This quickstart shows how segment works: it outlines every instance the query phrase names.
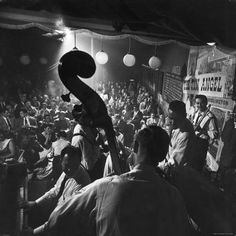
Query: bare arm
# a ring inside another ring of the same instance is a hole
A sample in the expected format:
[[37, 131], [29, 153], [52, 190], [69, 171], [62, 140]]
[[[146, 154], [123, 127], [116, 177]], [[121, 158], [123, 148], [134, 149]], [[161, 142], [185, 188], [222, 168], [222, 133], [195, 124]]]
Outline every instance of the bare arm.
[[9, 158], [13, 158], [15, 155], [15, 146], [12, 140], [11, 140], [8, 145], [8, 147], [9, 153], [3, 154], [0, 158], [0, 159], [4, 160]]

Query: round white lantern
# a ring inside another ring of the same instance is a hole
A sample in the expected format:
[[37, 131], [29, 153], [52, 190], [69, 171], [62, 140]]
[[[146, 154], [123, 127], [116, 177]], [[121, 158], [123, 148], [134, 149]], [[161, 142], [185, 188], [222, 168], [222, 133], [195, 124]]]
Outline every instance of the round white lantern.
[[160, 59], [157, 57], [156, 56], [152, 56], [149, 60], [149, 66], [153, 69], [158, 69], [160, 67], [161, 63]]
[[23, 65], [27, 65], [30, 64], [30, 57], [26, 54], [25, 54], [20, 57], [20, 61]]
[[134, 65], [136, 61], [135, 56], [131, 54], [126, 54], [123, 58], [123, 62], [126, 66], [130, 67], [134, 66]]
[[108, 57], [107, 53], [102, 50], [96, 53], [96, 61], [100, 64], [106, 64], [108, 61]]

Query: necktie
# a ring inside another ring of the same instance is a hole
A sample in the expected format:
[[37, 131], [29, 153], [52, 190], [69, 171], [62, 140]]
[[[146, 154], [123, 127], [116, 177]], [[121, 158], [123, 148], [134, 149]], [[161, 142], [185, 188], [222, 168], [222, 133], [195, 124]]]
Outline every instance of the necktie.
[[196, 126], [198, 122], [200, 117], [201, 117], [201, 113], [198, 113], [195, 124]]
[[56, 198], [56, 203], [55, 201], [56, 205], [63, 192], [65, 187], [65, 184], [68, 179], [68, 178], [69, 177], [65, 176], [62, 182], [60, 187], [59, 192]]

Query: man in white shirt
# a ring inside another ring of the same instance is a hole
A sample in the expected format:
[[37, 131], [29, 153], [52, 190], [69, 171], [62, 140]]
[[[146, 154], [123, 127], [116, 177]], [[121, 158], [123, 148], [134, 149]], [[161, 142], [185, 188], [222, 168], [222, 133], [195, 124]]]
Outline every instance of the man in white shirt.
[[217, 120], [215, 116], [210, 110], [207, 106], [208, 102], [207, 97], [204, 95], [198, 94], [200, 95], [196, 95], [195, 100], [195, 105], [196, 111], [193, 115], [192, 122], [193, 120], [194, 129], [196, 137], [196, 145], [198, 145], [198, 150], [199, 156], [202, 160], [203, 164], [201, 165], [204, 166], [206, 162], [206, 158], [209, 146], [213, 144], [218, 137], [219, 135]]
[[150, 118], [147, 119], [146, 124], [147, 125], [154, 125], [152, 124], [157, 125], [157, 119], [155, 117], [154, 113], [151, 113], [151, 114]]
[[64, 148], [70, 145], [70, 143], [66, 138], [67, 136], [65, 131], [60, 131], [56, 134], [57, 140], [53, 142], [49, 153], [47, 156], [49, 159], [50, 161], [52, 158], [52, 165], [53, 167], [52, 172], [52, 176], [54, 180], [56, 180], [58, 179], [60, 175], [62, 170], [61, 167], [61, 153]]
[[119, 236], [127, 235], [130, 236], [152, 236], [156, 235], [161, 236], [189, 236], [189, 226], [187, 213], [181, 196], [177, 189], [169, 184], [156, 173], [155, 167], [165, 156], [168, 149], [169, 138], [166, 132], [158, 126], [152, 126], [139, 131], [135, 139], [134, 160], [135, 166], [133, 170], [120, 176], [116, 176], [108, 177], [97, 180], [80, 191], [81, 192], [69, 200], [62, 206], [54, 210], [49, 219], [47, 227], [51, 236], [70, 236], [75, 235], [100, 236], [104, 235]]
[[204, 95], [196, 95], [195, 100], [195, 105], [196, 111], [193, 116], [193, 123], [195, 131], [195, 134], [202, 139], [206, 140], [209, 144], [213, 143], [215, 139], [217, 139], [219, 134], [217, 122], [215, 115], [207, 108], [207, 102], [208, 104], [207, 97]]
[[81, 164], [85, 167], [87, 171], [89, 171], [90, 176], [93, 180], [98, 173], [95, 173], [99, 170], [96, 170], [95, 165], [99, 158], [101, 153], [100, 154], [100, 149], [98, 144], [96, 140], [98, 133], [96, 129], [97, 128], [92, 127], [88, 124], [87, 123], [87, 114], [85, 110], [81, 107], [80, 106], [76, 106], [73, 111], [73, 115], [77, 123], [74, 128], [73, 132], [73, 136], [71, 142], [72, 146], [80, 148], [80, 149], [82, 153], [82, 157]]
[[171, 138], [167, 155], [165, 159], [159, 166], [163, 170], [168, 172], [169, 168], [172, 167], [179, 166], [190, 165], [191, 159], [192, 158], [194, 133], [193, 125], [191, 123], [186, 117], [186, 113], [185, 104], [181, 101], [174, 100], [169, 104], [168, 115], [172, 125], [170, 132], [170, 136]]
[[61, 151], [67, 146], [71, 144], [70, 143], [67, 139], [66, 140], [67, 136], [65, 131], [59, 131], [56, 135], [57, 140], [52, 143], [51, 150], [49, 154], [48, 153], [49, 158], [51, 156], [59, 156], [61, 155]]
[[[84, 168], [80, 164], [82, 154], [80, 149], [76, 148], [72, 146], [68, 146], [63, 149], [61, 153], [62, 159], [62, 168], [63, 172], [56, 183], [54, 187], [47, 192], [41, 197], [34, 201], [24, 202], [21, 207], [26, 209], [41, 205], [45, 202], [49, 201], [53, 199], [55, 207], [59, 207], [59, 206], [64, 204], [69, 198], [78, 193], [80, 189], [90, 183], [90, 179], [88, 174]], [[27, 231], [28, 235], [37, 235], [42, 233], [46, 230], [47, 222], [35, 229], [29, 228]]]

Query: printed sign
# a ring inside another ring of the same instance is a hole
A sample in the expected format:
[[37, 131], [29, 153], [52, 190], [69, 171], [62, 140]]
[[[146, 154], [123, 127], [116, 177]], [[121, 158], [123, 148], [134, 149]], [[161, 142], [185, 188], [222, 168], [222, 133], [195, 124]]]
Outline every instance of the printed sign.
[[225, 93], [226, 76], [224, 74], [218, 73], [209, 73], [211, 74], [207, 74], [199, 75], [195, 77], [190, 77], [189, 79], [187, 76], [184, 82], [183, 89], [184, 94], [185, 93], [198, 94], [202, 94], [206, 96], [219, 97], [224, 97]]
[[165, 99], [168, 103], [174, 100], [182, 100], [182, 96], [183, 92], [182, 87], [183, 89], [183, 83], [182, 79], [179, 75], [171, 73], [166, 73], [164, 74], [163, 85], [163, 95]]

